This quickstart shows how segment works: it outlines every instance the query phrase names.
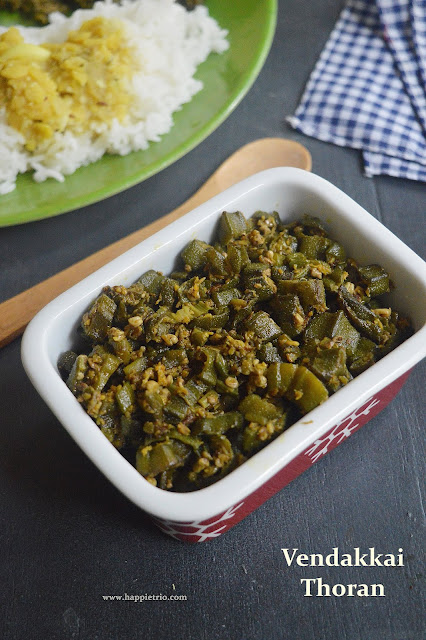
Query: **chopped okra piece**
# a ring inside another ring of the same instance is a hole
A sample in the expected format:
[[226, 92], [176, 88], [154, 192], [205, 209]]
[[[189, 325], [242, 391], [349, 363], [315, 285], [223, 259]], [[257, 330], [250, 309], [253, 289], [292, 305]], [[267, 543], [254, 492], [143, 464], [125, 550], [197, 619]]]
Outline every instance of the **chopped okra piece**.
[[305, 214], [303, 217], [301, 222], [295, 222], [292, 226], [295, 231], [296, 232], [300, 233], [299, 229], [302, 227], [304, 232], [314, 235], [326, 236], [327, 233], [325, 228], [320, 219], [316, 216]]
[[124, 444], [124, 439], [123, 435], [121, 431], [121, 423], [113, 422], [105, 419], [104, 423], [99, 425], [100, 429], [103, 434], [117, 449], [121, 449]]
[[253, 296], [260, 302], [271, 298], [277, 293], [277, 287], [271, 277], [271, 269], [267, 264], [254, 262], [246, 266], [243, 272], [243, 281], [245, 289], [251, 291]]
[[150, 270], [146, 272], [139, 278], [138, 283], [142, 284], [146, 290], [154, 297], [158, 297], [160, 293], [163, 280], [164, 280], [164, 276], [158, 272], [153, 270]]
[[218, 351], [217, 351], [215, 355], [215, 366], [218, 377], [223, 378], [227, 378], [229, 374], [229, 369], [226, 361], [223, 355]]
[[247, 227], [247, 221], [243, 214], [239, 212], [232, 213], [224, 212], [220, 218], [219, 231], [219, 237], [222, 243], [226, 243], [235, 238], [237, 238], [246, 233]]
[[126, 377], [130, 379], [131, 377], [139, 374], [143, 372], [147, 368], [148, 362], [148, 358], [143, 356], [138, 358], [131, 362], [122, 369]]
[[172, 323], [170, 317], [170, 310], [166, 307], [161, 307], [148, 318], [145, 324], [145, 333], [147, 342], [152, 341], [161, 342], [164, 335], [169, 334]]
[[351, 324], [347, 319], [343, 312], [337, 312], [332, 316], [335, 318], [330, 337], [335, 339], [339, 345], [345, 347], [348, 356], [352, 356], [356, 348], [360, 338], [360, 334]]
[[171, 278], [164, 278], [163, 283], [162, 281], [160, 292], [161, 302], [162, 306], [172, 309], [176, 300], [177, 292], [179, 285], [178, 281]]
[[212, 247], [207, 251], [206, 258], [206, 267], [210, 275], [218, 277], [222, 276], [226, 276], [227, 272], [227, 259], [225, 255], [220, 251], [213, 247]]
[[326, 388], [316, 375], [303, 366], [298, 366], [294, 376], [286, 393], [286, 397], [289, 401], [294, 402], [303, 415], [307, 413], [321, 404], [330, 396]]
[[106, 339], [108, 331], [111, 325], [117, 306], [115, 302], [111, 298], [104, 294], [102, 294], [96, 301], [89, 311], [83, 316], [82, 323], [82, 328], [87, 337], [93, 342], [100, 342]]
[[308, 319], [297, 295], [298, 294], [288, 294], [278, 295], [270, 302], [271, 312], [273, 317], [278, 323], [284, 333], [291, 337], [295, 337], [303, 331], [308, 323]]
[[200, 380], [205, 383], [212, 387], [214, 387], [217, 381], [217, 374], [215, 365], [216, 359], [216, 351], [210, 348], [200, 348], [200, 352], [202, 355], [204, 362], [202, 369], [199, 375]]
[[280, 397], [284, 396], [289, 388], [297, 369], [297, 365], [286, 363], [273, 363], [269, 365], [267, 372], [267, 381], [269, 394], [274, 397], [276, 396]]
[[207, 259], [207, 252], [211, 247], [206, 243], [200, 240], [194, 239], [184, 249], [181, 254], [184, 264], [187, 265], [194, 271], [201, 269], [206, 263]]
[[203, 330], [197, 327], [192, 328], [191, 337], [191, 343], [197, 346], [201, 346], [205, 345], [208, 340], [210, 334], [207, 330]]
[[130, 342], [123, 331], [115, 327], [108, 330], [108, 343], [113, 351], [120, 359], [124, 364], [128, 364], [130, 360], [132, 352], [133, 352], [131, 343]]
[[[121, 363], [120, 359], [116, 356], [107, 351], [102, 345], [96, 345], [88, 357], [87, 361], [89, 366], [86, 375], [89, 385], [94, 389], [98, 391], [102, 391], [112, 375], [113, 375]], [[90, 372], [93, 372], [93, 376], [90, 376]]]
[[185, 393], [183, 396], [184, 401], [191, 407], [194, 407], [199, 400], [207, 391], [213, 385], [211, 385], [197, 377], [193, 377], [185, 386]]
[[221, 328], [225, 326], [229, 318], [229, 310], [226, 306], [216, 310], [205, 314], [196, 318], [193, 322], [194, 326], [209, 331]]
[[349, 356], [352, 356], [360, 338], [360, 334], [351, 324], [347, 319], [343, 312], [327, 312], [313, 317], [305, 331], [305, 344], [308, 346], [314, 346], [320, 342], [327, 337], [339, 346], [345, 347]]
[[228, 243], [227, 248], [227, 257], [230, 268], [231, 273], [235, 274], [239, 274], [244, 268], [250, 262], [247, 250], [245, 246], [233, 243]]
[[315, 235], [302, 235], [299, 241], [299, 251], [305, 255], [309, 259], [322, 259], [330, 243], [329, 239], [321, 236]]
[[131, 416], [121, 415], [120, 420], [120, 429], [121, 435], [125, 442], [130, 446], [136, 448], [142, 444], [143, 440], [143, 434], [140, 421], [132, 415]]
[[337, 292], [340, 287], [345, 281], [348, 275], [344, 265], [340, 264], [334, 267], [330, 273], [324, 276], [322, 280], [326, 291]]
[[304, 341], [306, 346], [314, 346], [324, 338], [327, 337], [331, 337], [332, 332], [335, 321], [334, 315], [330, 312], [326, 312], [312, 317], [304, 332]]
[[241, 427], [243, 423], [243, 415], [238, 411], [234, 411], [219, 415], [197, 419], [192, 429], [192, 433], [196, 435], [205, 434], [209, 435], [226, 433], [229, 429], [236, 429]]
[[346, 253], [342, 245], [337, 242], [333, 241], [328, 247], [325, 252], [325, 261], [331, 265], [335, 265], [340, 264], [345, 262], [346, 258]]
[[243, 414], [245, 419], [250, 422], [254, 422], [265, 426], [269, 421], [274, 420], [283, 415], [283, 411], [281, 407], [277, 406], [268, 400], [263, 398], [256, 394], [251, 394], [253, 395], [246, 396], [239, 405], [239, 411]]
[[275, 322], [269, 314], [263, 311], [258, 311], [249, 317], [244, 323], [246, 331], [252, 331], [261, 341], [269, 341], [275, 338], [282, 333], [282, 331], [278, 324]]
[[203, 442], [202, 440], [191, 435], [184, 434], [180, 432], [176, 429], [170, 429], [167, 433], [169, 438], [177, 440], [190, 447], [196, 452], [202, 446]]
[[390, 291], [390, 282], [388, 273], [379, 265], [374, 264], [358, 268], [362, 283], [367, 289], [367, 295], [370, 297], [375, 297], [381, 295]]
[[116, 396], [117, 403], [122, 414], [126, 415], [127, 414], [131, 413], [135, 406], [135, 394], [133, 389], [130, 383], [126, 380], [121, 387], [117, 389]]
[[298, 340], [294, 340], [290, 338], [287, 334], [283, 334], [277, 338], [277, 348], [282, 360], [285, 362], [293, 363], [299, 360], [301, 356], [301, 351]]
[[266, 342], [268, 343], [263, 343], [257, 351], [257, 356], [260, 361], [268, 363], [281, 362], [282, 359], [276, 346], [271, 343], [273, 342]]
[[136, 467], [140, 474], [149, 478], [154, 478], [163, 472], [183, 465], [190, 452], [189, 446], [175, 440], [169, 442], [162, 442], [153, 445], [141, 446], [136, 453]]
[[186, 419], [188, 412], [188, 406], [184, 399], [177, 395], [172, 395], [170, 400], [169, 400], [164, 408], [165, 412], [173, 423], [176, 421], [180, 422]]
[[80, 354], [75, 360], [67, 379], [67, 385], [71, 391], [75, 394], [77, 393], [78, 386], [83, 380], [85, 376], [88, 369], [88, 358], [85, 354]]
[[254, 422], [250, 422], [245, 428], [242, 435], [242, 447], [245, 454], [252, 454], [270, 440], [274, 439], [280, 433], [285, 429], [286, 424], [287, 414], [283, 412], [283, 414], [264, 425]]
[[352, 377], [346, 366], [346, 350], [341, 347], [333, 347], [331, 348], [326, 348], [320, 351], [313, 360], [310, 365], [312, 372], [325, 383], [325, 384], [331, 391], [335, 391], [349, 382]]
[[73, 351], [67, 351], [62, 353], [58, 360], [58, 368], [61, 373], [65, 376], [69, 375], [78, 355]]
[[338, 293], [338, 300], [349, 320], [361, 333], [378, 344], [383, 344], [390, 338], [390, 333], [384, 328], [383, 324], [378, 316], [355, 297], [351, 295], [345, 286], [341, 286]]
[[189, 303], [193, 303], [205, 298], [207, 293], [206, 283], [206, 279], [196, 276], [188, 280], [187, 280], [179, 285], [177, 291], [179, 299], [182, 304]]
[[254, 223], [257, 228], [260, 228], [264, 235], [275, 232], [278, 226], [280, 226], [281, 222], [278, 212], [274, 211], [270, 213], [264, 211], [260, 210], [254, 213], [249, 220]]
[[186, 364], [188, 361], [186, 349], [180, 348], [172, 349], [166, 351], [162, 357], [161, 361], [166, 369], [171, 369]]
[[173, 271], [170, 275], [171, 278], [179, 282], [182, 282], [186, 280], [188, 276], [188, 272], [186, 271]]
[[231, 442], [226, 436], [213, 434], [209, 437], [210, 452], [212, 455], [216, 468], [221, 471], [230, 465], [235, 455]]
[[361, 336], [353, 353], [349, 367], [351, 374], [355, 376], [364, 371], [375, 362], [376, 346], [372, 341]]
[[218, 307], [228, 306], [232, 299], [238, 299], [242, 297], [242, 295], [238, 288], [228, 288], [222, 287], [222, 288], [212, 293], [212, 299]]
[[288, 294], [298, 295], [303, 308], [306, 313], [313, 309], [320, 313], [324, 312], [327, 307], [324, 286], [321, 280], [313, 279], [309, 280], [283, 280], [277, 283], [278, 293], [283, 295]]
[[287, 255], [286, 258], [287, 264], [291, 272], [293, 279], [299, 279], [304, 278], [307, 276], [310, 269], [310, 262], [304, 254], [300, 252], [296, 252]]

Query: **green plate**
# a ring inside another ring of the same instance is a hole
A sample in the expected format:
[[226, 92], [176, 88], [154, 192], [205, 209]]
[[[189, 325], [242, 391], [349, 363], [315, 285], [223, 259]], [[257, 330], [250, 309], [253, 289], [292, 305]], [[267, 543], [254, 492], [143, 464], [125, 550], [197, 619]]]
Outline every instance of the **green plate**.
[[[94, 203], [128, 188], [154, 175], [184, 155], [202, 141], [226, 119], [242, 99], [255, 80], [264, 63], [273, 39], [276, 24], [277, 0], [207, 0], [207, 5], [210, 13], [229, 34], [230, 49], [221, 55], [213, 54], [198, 68], [196, 76], [205, 86], [193, 99], [174, 115], [174, 127], [158, 142], [152, 143], [147, 150], [132, 153], [125, 157], [108, 155], [93, 164], [79, 169], [61, 184], [51, 179], [39, 184], [34, 182], [30, 174], [19, 176], [15, 191], [0, 197], [0, 226], [24, 223], [56, 215]], [[0, 11], [0, 24], [7, 25], [13, 24], [16, 17]]]

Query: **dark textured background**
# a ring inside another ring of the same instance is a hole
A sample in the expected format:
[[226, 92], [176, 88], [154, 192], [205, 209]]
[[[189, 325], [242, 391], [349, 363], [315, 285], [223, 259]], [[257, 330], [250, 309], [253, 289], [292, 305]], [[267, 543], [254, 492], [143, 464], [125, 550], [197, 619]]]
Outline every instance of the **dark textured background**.
[[[83, 455], [34, 391], [20, 364], [19, 341], [0, 351], [0, 461], [1, 539], [0, 638], [7, 640], [42, 640], [145, 638], [267, 640], [420, 640], [425, 635], [421, 608], [422, 478], [424, 454], [420, 429], [424, 410], [424, 366], [418, 366], [400, 394], [387, 409], [337, 449], [224, 536], [201, 545], [185, 545], [162, 535], [138, 509], [121, 496]], [[278, 28], [271, 53], [255, 85], [231, 117], [199, 147], [157, 176], [107, 201], [56, 218], [0, 231], [0, 299], [5, 299], [173, 209], [195, 191], [222, 160], [242, 144], [263, 136], [282, 136], [300, 140], [312, 151], [314, 171], [342, 188], [418, 253], [424, 251], [425, 185], [388, 178], [367, 179], [362, 176], [359, 153], [301, 137], [286, 126], [283, 118], [294, 111], [301, 91], [343, 5], [343, 0], [280, 0]], [[280, 549], [293, 546], [308, 553], [328, 553], [337, 545], [343, 554], [358, 546], [392, 554], [403, 547], [406, 561], [404, 568], [287, 568]], [[300, 579], [319, 576], [329, 583], [384, 583], [386, 598], [304, 598]], [[104, 602], [102, 594], [187, 594], [187, 602]]]

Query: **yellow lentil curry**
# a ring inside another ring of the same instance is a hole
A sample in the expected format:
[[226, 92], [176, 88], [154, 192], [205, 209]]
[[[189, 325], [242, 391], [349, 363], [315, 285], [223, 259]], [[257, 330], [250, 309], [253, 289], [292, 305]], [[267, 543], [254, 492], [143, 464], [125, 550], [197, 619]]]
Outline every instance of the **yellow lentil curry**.
[[88, 127], [108, 125], [115, 119], [122, 122], [128, 113], [131, 100], [131, 78], [136, 69], [135, 58], [125, 33], [123, 23], [102, 17], [96, 17], [84, 23], [78, 30], [70, 32], [66, 41], [62, 43], [46, 43], [39, 46], [26, 43], [17, 28], [13, 27], [0, 36], [0, 107], [5, 105], [8, 124], [24, 136], [26, 149], [31, 152], [37, 150], [57, 132], [68, 130], [77, 135], [87, 131]]

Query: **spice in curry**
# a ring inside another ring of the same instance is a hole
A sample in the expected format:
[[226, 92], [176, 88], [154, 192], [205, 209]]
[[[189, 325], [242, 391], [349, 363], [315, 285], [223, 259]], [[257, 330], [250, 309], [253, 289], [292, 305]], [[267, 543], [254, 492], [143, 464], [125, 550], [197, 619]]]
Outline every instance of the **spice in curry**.
[[106, 437], [129, 459], [149, 482], [165, 490], [192, 491], [219, 480], [270, 442], [301, 417], [308, 413], [407, 338], [413, 332], [407, 319], [379, 301], [392, 287], [388, 273], [378, 264], [359, 266], [338, 242], [329, 237], [320, 220], [310, 217], [284, 226], [276, 213], [259, 212], [247, 221], [241, 212], [225, 213], [221, 216], [218, 241], [212, 244], [195, 239], [182, 252], [182, 269], [167, 276], [153, 270], [144, 273], [134, 285], [106, 287], [83, 318], [81, 328], [88, 348], [78, 354], [69, 351], [62, 356], [58, 365], [72, 392]]

